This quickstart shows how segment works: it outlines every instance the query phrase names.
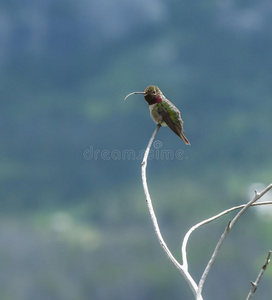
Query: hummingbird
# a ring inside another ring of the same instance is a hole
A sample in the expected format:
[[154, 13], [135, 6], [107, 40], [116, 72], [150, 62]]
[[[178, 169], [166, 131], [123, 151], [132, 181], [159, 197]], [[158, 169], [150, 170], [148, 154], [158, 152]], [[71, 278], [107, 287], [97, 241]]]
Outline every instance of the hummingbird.
[[146, 87], [145, 92], [133, 92], [127, 95], [124, 100], [125, 100], [130, 96], [134, 94], [143, 94], [145, 99], [149, 106], [151, 116], [155, 123], [162, 126], [167, 126], [176, 134], [183, 140], [186, 145], [190, 145], [189, 141], [186, 137], [183, 130], [183, 123], [179, 109], [166, 98], [158, 87], [154, 85], [150, 85]]

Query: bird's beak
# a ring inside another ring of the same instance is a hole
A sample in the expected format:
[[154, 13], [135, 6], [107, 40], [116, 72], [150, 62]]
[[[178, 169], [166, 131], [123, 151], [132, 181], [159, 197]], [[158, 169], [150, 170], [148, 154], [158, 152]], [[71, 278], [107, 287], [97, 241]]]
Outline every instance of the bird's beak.
[[143, 92], [133, 92], [129, 94], [123, 99], [125, 100], [130, 96], [134, 94], [146, 94]]

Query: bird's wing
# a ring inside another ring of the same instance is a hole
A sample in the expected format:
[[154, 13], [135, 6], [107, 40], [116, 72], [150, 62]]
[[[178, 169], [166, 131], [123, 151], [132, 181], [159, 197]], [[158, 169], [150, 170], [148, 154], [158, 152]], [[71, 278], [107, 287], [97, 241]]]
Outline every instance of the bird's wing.
[[176, 118], [177, 117], [173, 114], [171, 114], [171, 110], [168, 112], [164, 106], [162, 105], [158, 107], [158, 112], [162, 117], [163, 121], [167, 124], [169, 128], [179, 136], [180, 136], [181, 132], [181, 129], [179, 123], [177, 124], [175, 124], [172, 118]]

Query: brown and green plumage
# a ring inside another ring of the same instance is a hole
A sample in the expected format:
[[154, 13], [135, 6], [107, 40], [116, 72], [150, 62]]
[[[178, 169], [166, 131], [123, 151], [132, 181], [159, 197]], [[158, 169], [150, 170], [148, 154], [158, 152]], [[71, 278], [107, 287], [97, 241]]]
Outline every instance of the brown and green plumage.
[[133, 94], [144, 94], [145, 99], [149, 105], [150, 110], [150, 114], [156, 124], [159, 124], [163, 126], [167, 126], [175, 133], [184, 141], [186, 145], [190, 145], [189, 141], [186, 137], [183, 130], [183, 122], [181, 118], [180, 111], [167, 99], [165, 97], [157, 86], [151, 85], [146, 88], [144, 92], [137, 92], [131, 93], [125, 97], [125, 99]]

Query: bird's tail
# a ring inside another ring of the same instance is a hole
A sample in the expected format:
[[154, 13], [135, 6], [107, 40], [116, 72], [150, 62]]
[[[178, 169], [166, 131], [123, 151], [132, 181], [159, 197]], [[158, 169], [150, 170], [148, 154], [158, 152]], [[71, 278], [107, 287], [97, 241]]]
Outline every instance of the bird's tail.
[[183, 140], [186, 145], [190, 145], [190, 142], [189, 141], [183, 133], [179, 133], [181, 134], [179, 135], [182, 140]]

